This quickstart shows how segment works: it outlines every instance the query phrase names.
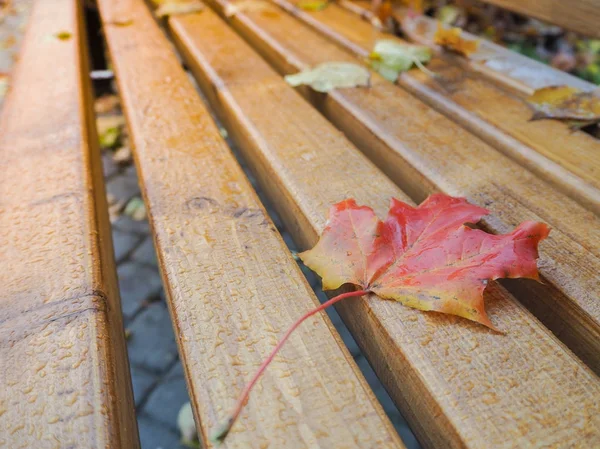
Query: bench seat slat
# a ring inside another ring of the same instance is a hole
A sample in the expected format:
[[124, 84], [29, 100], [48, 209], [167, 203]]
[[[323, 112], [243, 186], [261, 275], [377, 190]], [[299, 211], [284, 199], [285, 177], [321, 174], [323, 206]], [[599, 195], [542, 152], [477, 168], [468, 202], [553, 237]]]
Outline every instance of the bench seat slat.
[[[85, 31], [81, 16], [81, 2], [74, 0], [38, 0], [33, 7], [28, 28], [9, 92], [0, 117], [0, 327], [0, 448], [58, 448], [76, 447], [103, 448], [127, 449], [139, 447], [114, 263], [100, 157], [94, 125], [86, 56]], [[61, 32], [71, 33], [69, 39], [61, 40], [54, 36]]]
[[[548, 326], [595, 370], [600, 373], [600, 310], [597, 274], [600, 270], [599, 218], [569, 199], [535, 176], [414, 97], [374, 74], [369, 89], [349, 88], [310, 97], [326, 116], [415, 201], [421, 201], [430, 193], [440, 190], [452, 195], [466, 197], [472, 202], [488, 208], [492, 213], [482, 221], [483, 226], [496, 233], [510, 232], [518, 223], [527, 220], [545, 221], [553, 228], [551, 235], [541, 246], [540, 270], [545, 284], [525, 281], [504, 283]], [[231, 24], [282, 73], [291, 73], [327, 61], [357, 61], [352, 56], [305, 25], [281, 11], [264, 15], [256, 11], [248, 11], [232, 17]], [[227, 3], [220, 0], [211, 2], [220, 12]]]
[[[439, 82], [418, 69], [412, 70], [399, 77], [398, 84], [445, 115], [542, 178], [589, 209], [600, 215], [600, 142], [584, 132], [573, 132], [566, 124], [551, 120], [530, 121], [532, 110], [526, 103], [524, 96], [512, 94], [496, 86], [458, 62], [458, 58], [434, 56], [427, 68], [443, 77]], [[371, 24], [360, 19], [357, 15], [334, 4], [319, 12], [307, 12], [294, 8], [294, 1], [278, 0], [278, 3], [361, 58], [367, 58], [377, 40], [384, 39], [405, 43], [402, 39], [376, 31]]]
[[[99, 5], [110, 54], [118, 81], [150, 221], [191, 398], [203, 446], [210, 447], [208, 437], [220, 420], [224, 419], [244, 386], [287, 329], [295, 320], [318, 304], [317, 300], [217, 128], [143, 0], [100, 0]], [[399, 438], [326, 315], [318, 314], [298, 329], [262, 377], [226, 441], [227, 448], [270, 447], [303, 448], [366, 447], [404, 448]], [[124, 14], [133, 22], [123, 28], [111, 24]]]
[[[373, 297], [341, 302], [338, 308], [379, 375], [407, 417], [423, 445], [429, 448], [517, 448], [535, 445], [594, 445], [600, 442], [599, 422], [594, 411], [599, 408], [600, 381], [524, 308], [496, 283], [489, 287], [486, 298], [494, 322], [508, 334], [500, 336], [466, 320], [439, 314], [428, 314]], [[331, 203], [353, 196], [358, 203], [372, 205], [380, 216], [384, 216], [391, 196], [407, 201], [407, 197], [342, 135], [290, 87], [238, 36], [211, 11], [196, 15], [173, 17], [168, 20], [172, 36], [207, 97], [241, 147], [244, 156], [296, 239], [305, 247], [313, 246], [326, 223], [326, 213]], [[232, 21], [251, 25], [245, 13], [239, 13]], [[268, 10], [263, 16], [273, 19], [274, 15]], [[575, 428], [578, 421], [586, 430]]]

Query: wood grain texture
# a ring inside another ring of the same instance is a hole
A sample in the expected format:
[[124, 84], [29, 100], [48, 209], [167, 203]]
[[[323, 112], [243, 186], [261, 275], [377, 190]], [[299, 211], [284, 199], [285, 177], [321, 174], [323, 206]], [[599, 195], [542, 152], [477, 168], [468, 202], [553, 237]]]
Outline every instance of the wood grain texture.
[[[100, 157], [95, 132], [86, 56], [85, 31], [81, 19], [80, 2], [73, 0], [38, 0], [33, 7], [29, 26], [0, 121], [0, 292], [0, 448], [106, 448], [127, 449], [139, 447], [114, 263]], [[60, 40], [53, 35], [59, 32], [72, 33], [68, 40]]]
[[[211, 118], [171, 48], [142, 1], [103, 0], [99, 4], [111, 57], [116, 72], [143, 190], [154, 232], [156, 247], [193, 406], [204, 447], [213, 447], [207, 436], [230, 410], [242, 388], [290, 325], [318, 302]], [[404, 447], [326, 315], [320, 313], [297, 330], [262, 377], [224, 444], [225, 448], [332, 448]], [[124, 27], [110, 25], [114, 18], [127, 16], [133, 20], [132, 25]]]
[[[510, 232], [518, 223], [527, 220], [544, 221], [553, 228], [551, 235], [541, 246], [540, 270], [545, 284], [526, 281], [505, 284], [549, 327], [596, 371], [600, 373], [600, 311], [598, 274], [600, 270], [600, 227], [598, 218], [465, 130], [403, 90], [373, 74], [370, 88], [341, 89], [325, 95], [310, 95], [311, 99], [331, 121], [414, 200], [419, 202], [434, 190], [465, 197], [471, 202], [488, 208], [492, 213], [481, 222], [485, 228], [496, 233]], [[283, 12], [266, 15], [258, 11], [235, 15], [231, 24], [281, 73], [290, 73], [327, 61], [358, 61], [348, 53]], [[222, 0], [210, 2], [221, 11], [226, 3]]]
[[[434, 56], [428, 67], [443, 78], [435, 79], [417, 69], [406, 72], [399, 77], [398, 84], [416, 96], [554, 186], [600, 216], [600, 141], [583, 132], [573, 132], [563, 122], [548, 120], [530, 121], [533, 111], [525, 101], [525, 97], [512, 94], [487, 81], [467, 67], [456, 64], [456, 58]], [[334, 5], [318, 12], [305, 12], [294, 9], [294, 2], [279, 0], [280, 4], [307, 21], [316, 29], [361, 58], [367, 58], [377, 41], [381, 39], [394, 40], [401, 44], [407, 42], [375, 30], [371, 24], [360, 19], [356, 14]]]
[[526, 16], [530, 16], [588, 36], [597, 38], [600, 37], [600, 28], [598, 25], [600, 21], [600, 0], [573, 0], [569, 1], [559, 0], [483, 0], [483, 1], [509, 10]]
[[[439, 448], [584, 447], [600, 444], [599, 419], [594, 413], [600, 406], [599, 380], [524, 308], [496, 283], [488, 289], [486, 297], [494, 323], [508, 332], [503, 336], [460, 318], [410, 309], [397, 303], [376, 298], [339, 303], [339, 309], [381, 377], [426, 447]], [[313, 246], [325, 225], [327, 209], [333, 203], [352, 196], [360, 203], [373, 206], [380, 216], [385, 216], [391, 196], [411, 201], [337, 130], [283, 81], [249, 46], [209, 10], [199, 15], [172, 17], [169, 23], [175, 41], [202, 88], [240, 146], [245, 158], [296, 238], [306, 247]], [[243, 13], [232, 21], [246, 21]], [[260, 13], [269, 17], [269, 9]]]
[[[596, 86], [591, 83], [510, 50], [497, 44], [481, 38], [478, 51], [471, 55], [470, 59], [459, 57], [454, 58], [455, 62], [483, 74], [490, 80], [506, 88], [528, 95], [538, 88], [554, 85], [570, 85], [586, 91], [594, 90]], [[397, 5], [394, 10], [394, 15], [402, 24], [403, 32], [412, 40], [417, 43], [439, 49], [434, 42], [434, 36], [438, 25], [435, 19], [425, 16], [414, 16], [408, 21], [403, 20], [406, 16], [407, 9]], [[362, 0], [353, 0], [351, 9], [356, 13], [369, 7], [369, 3]], [[478, 37], [463, 30], [463, 35], [469, 39], [478, 39]], [[344, 0], [343, 7], [351, 0]]]

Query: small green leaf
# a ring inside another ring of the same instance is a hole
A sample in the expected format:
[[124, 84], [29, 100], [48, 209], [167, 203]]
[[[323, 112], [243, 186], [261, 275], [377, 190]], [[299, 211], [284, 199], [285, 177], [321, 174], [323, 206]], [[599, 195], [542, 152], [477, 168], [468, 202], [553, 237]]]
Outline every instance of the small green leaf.
[[431, 49], [427, 47], [423, 46], [404, 44], [391, 40], [378, 40], [375, 45], [369, 57], [369, 62], [372, 68], [377, 71], [380, 75], [389, 80], [395, 82], [399, 74], [412, 68], [415, 64], [421, 66], [421, 63], [427, 63], [431, 58]]
[[292, 86], [307, 85], [311, 86], [315, 91], [322, 92], [326, 92], [338, 88], [347, 88], [361, 86], [369, 86], [370, 82], [370, 73], [366, 68], [356, 64], [339, 62], [331, 62], [318, 65], [311, 69], [305, 70], [296, 74], [285, 76], [286, 82]]
[[120, 127], [110, 127], [100, 134], [99, 139], [100, 144], [102, 148], [115, 148], [118, 144], [120, 140], [121, 135], [121, 131]]

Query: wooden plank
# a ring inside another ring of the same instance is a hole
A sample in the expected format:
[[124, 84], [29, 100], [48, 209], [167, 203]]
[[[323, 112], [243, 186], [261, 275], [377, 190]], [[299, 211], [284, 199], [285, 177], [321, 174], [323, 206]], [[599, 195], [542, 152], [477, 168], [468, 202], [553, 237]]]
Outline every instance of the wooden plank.
[[[0, 448], [135, 448], [139, 447], [113, 255], [101, 163], [91, 105], [84, 28], [81, 18], [81, 2], [73, 0], [38, 0], [33, 7], [29, 26], [0, 121], [0, 297]], [[61, 40], [54, 36], [61, 31], [70, 33], [70, 39]]]
[[[572, 132], [566, 124], [556, 121], [530, 121], [532, 111], [523, 98], [505, 91], [483, 79], [467, 67], [456, 64], [454, 58], [434, 56], [428, 67], [443, 77], [440, 82], [417, 69], [402, 74], [398, 80], [398, 84], [531, 171], [550, 183], [582, 205], [600, 215], [600, 142], [585, 132]], [[316, 12], [305, 12], [294, 7], [294, 1], [278, 0], [280, 5], [361, 58], [367, 58], [378, 39], [386, 39], [404, 43], [405, 41], [380, 32], [354, 14], [336, 5], [331, 5], [324, 10]]]
[[[489, 286], [487, 297], [493, 321], [508, 332], [503, 337], [465, 320], [439, 314], [428, 314], [375, 298], [339, 303], [339, 309], [381, 377], [426, 447], [451, 448], [494, 448], [593, 445], [600, 443], [598, 419], [592, 411], [599, 407], [599, 380], [497, 283]], [[327, 210], [332, 203], [351, 196], [361, 204], [370, 204], [383, 217], [391, 196], [411, 201], [341, 134], [282, 80], [276, 78], [274, 71], [240, 38], [209, 10], [199, 15], [171, 17], [169, 24], [174, 40], [213, 106], [224, 120], [259, 181], [278, 208], [294, 236], [305, 248], [313, 245], [325, 226]], [[574, 427], [571, 418], [586, 409], [590, 432]]]
[[[457, 57], [454, 61], [485, 75], [486, 77], [502, 86], [527, 95], [540, 88], [553, 85], [569, 85], [587, 91], [595, 90], [596, 86], [591, 83], [510, 50], [497, 44], [481, 38], [479, 48], [468, 60]], [[434, 47], [434, 36], [438, 25], [435, 19], [425, 16], [414, 16], [408, 21], [403, 20], [408, 9], [398, 6], [394, 8], [395, 16], [403, 25], [403, 31], [414, 42]], [[357, 0], [350, 2], [355, 6], [351, 8], [357, 12], [368, 6], [361, 0]], [[464, 36], [469, 39], [478, 39], [478, 37], [463, 30]]]
[[[318, 302], [216, 127], [175, 55], [142, 1], [102, 0], [99, 4], [109, 48], [121, 93], [151, 222], [155, 233], [155, 242], [193, 405], [204, 447], [213, 447], [207, 437], [233, 405], [242, 388], [290, 325]], [[332, 447], [364, 448], [371, 447], [400, 448], [404, 447], [328, 318], [322, 313], [298, 329], [261, 379], [225, 444], [226, 448], [271, 447], [301, 448]], [[134, 22], [128, 27], [111, 26], [111, 22], [125, 13]]]
[[[374, 74], [371, 88], [339, 89], [328, 94], [310, 96], [322, 112], [415, 201], [421, 201], [429, 193], [440, 190], [452, 195], [466, 197], [472, 202], [488, 208], [493, 213], [482, 221], [484, 227], [494, 232], [505, 233], [524, 220], [546, 221], [554, 230], [541, 247], [540, 269], [545, 284], [523, 281], [505, 283], [533, 312], [596, 371], [600, 373], [600, 311], [597, 275], [600, 270], [599, 220], [596, 216], [554, 190], [550, 186], [414, 97]], [[276, 12], [269, 15], [249, 11], [234, 16], [231, 24], [282, 73], [289, 73], [327, 61], [357, 61], [353, 57], [290, 16]], [[223, 0], [210, 2], [219, 10], [223, 10], [227, 3]]]
[[597, 38], [600, 37], [600, 29], [597, 24], [600, 20], [600, 0], [574, 0], [566, 2], [559, 0], [483, 0], [483, 1], [509, 10], [526, 16], [530, 16], [588, 36]]

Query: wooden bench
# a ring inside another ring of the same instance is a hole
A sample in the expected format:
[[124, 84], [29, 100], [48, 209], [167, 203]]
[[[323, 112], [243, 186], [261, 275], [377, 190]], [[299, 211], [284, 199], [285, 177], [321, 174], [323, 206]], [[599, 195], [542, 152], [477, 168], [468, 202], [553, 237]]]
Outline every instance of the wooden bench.
[[[351, 196], [384, 216], [391, 196], [413, 204], [436, 190], [464, 197], [493, 211], [481, 224], [491, 233], [507, 232], [524, 219], [547, 221], [554, 230], [541, 247], [540, 271], [545, 284], [519, 280], [490, 284], [485, 293], [489, 315], [507, 335], [499, 335], [459, 317], [425, 313], [373, 297], [350, 299], [335, 306], [424, 448], [600, 447], [600, 313], [599, 305], [600, 235], [596, 140], [580, 132], [568, 133], [561, 123], [527, 124], [521, 83], [439, 54], [430, 65], [453, 80], [452, 94], [439, 90], [418, 72], [406, 72], [395, 85], [372, 73], [371, 87], [334, 90], [327, 95], [289, 86], [281, 76], [328, 60], [361, 63], [380, 34], [357, 14], [365, 4], [332, 5], [317, 13], [307, 13], [286, 0], [276, 0], [260, 10], [230, 12], [235, 2], [209, 0], [210, 8], [157, 23], [143, 0], [98, 0], [107, 47], [118, 83], [193, 408], [202, 444], [211, 447], [208, 437], [283, 332], [301, 315], [319, 303], [210, 115], [214, 111], [238, 145], [242, 156], [299, 246], [311, 248], [324, 228], [329, 205]], [[0, 393], [0, 447], [112, 447], [136, 447], [135, 427], [98, 150], [92, 124], [80, 11], [77, 0], [38, 1], [0, 126], [0, 147], [7, 176], [0, 177], [0, 256], [3, 266], [1, 381], [8, 387]], [[404, 448], [401, 441], [326, 315], [322, 314], [301, 326], [264, 374], [224, 444], [226, 448]], [[208, 102], [203, 102], [160, 26], [164, 27]], [[492, 107], [492, 100], [515, 112], [508, 118]], [[65, 29], [73, 38], [63, 41], [51, 37]], [[563, 151], [554, 139], [574, 149], [574, 155]], [[45, 227], [30, 224], [49, 220]]]

